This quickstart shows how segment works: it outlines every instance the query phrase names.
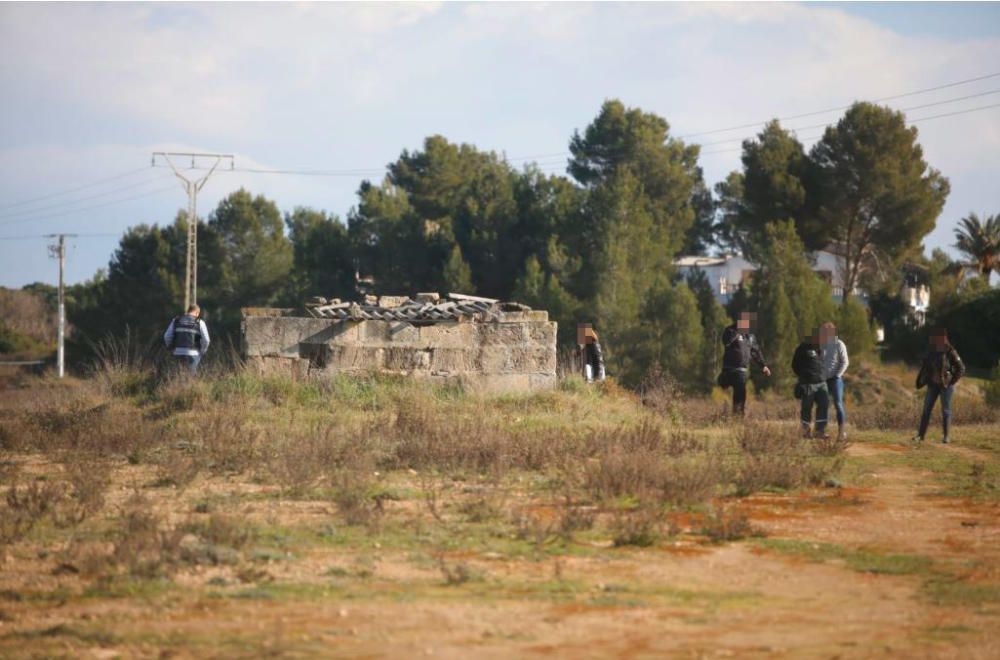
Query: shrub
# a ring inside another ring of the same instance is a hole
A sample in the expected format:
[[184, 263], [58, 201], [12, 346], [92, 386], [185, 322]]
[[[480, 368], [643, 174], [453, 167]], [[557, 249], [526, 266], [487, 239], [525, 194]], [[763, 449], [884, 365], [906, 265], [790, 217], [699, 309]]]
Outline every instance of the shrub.
[[55, 519], [57, 526], [69, 526], [78, 524], [101, 510], [105, 501], [105, 494], [111, 483], [112, 463], [106, 459], [86, 453], [76, 453], [65, 456], [61, 459], [65, 481], [69, 487], [68, 499], [57, 509]]
[[661, 534], [661, 513], [658, 507], [648, 504], [634, 506], [626, 505], [615, 509], [612, 514], [610, 529], [614, 546], [618, 547], [627, 546], [647, 547], [653, 545], [659, 538]]
[[722, 507], [714, 507], [705, 518], [700, 532], [708, 537], [712, 542], [719, 543], [740, 540], [752, 536], [759, 536], [763, 533], [754, 528], [751, 524], [745, 513], [737, 509]]
[[736, 428], [734, 435], [736, 443], [742, 451], [735, 472], [734, 483], [737, 495], [747, 495], [767, 488], [792, 489], [800, 486], [808, 481], [808, 447], [798, 437], [794, 427], [769, 424], [746, 423]]
[[10, 545], [20, 540], [36, 525], [53, 513], [66, 496], [66, 484], [62, 482], [45, 482], [33, 481], [23, 487], [15, 483], [6, 492], [4, 506], [0, 511], [0, 545]]
[[169, 576], [177, 567], [181, 550], [182, 530], [168, 528], [160, 515], [156, 513], [150, 500], [136, 493], [125, 503], [111, 553], [106, 559], [106, 570], [114, 572], [122, 571], [130, 577], [147, 578]]

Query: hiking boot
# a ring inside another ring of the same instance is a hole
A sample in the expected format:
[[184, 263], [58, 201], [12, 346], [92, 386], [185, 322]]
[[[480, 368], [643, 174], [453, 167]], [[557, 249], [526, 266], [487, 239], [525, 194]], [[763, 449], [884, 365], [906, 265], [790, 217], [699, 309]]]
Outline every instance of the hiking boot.
[[819, 431], [813, 434], [813, 439], [826, 440], [830, 439], [830, 435], [824, 431], [819, 432]]
[[812, 438], [812, 434], [811, 430], [807, 427], [803, 429], [802, 434], [802, 438], [805, 439], [810, 439]]
[[948, 436], [944, 436], [941, 441], [944, 444], [950, 444], [950, 440]]
[[837, 437], [839, 441], [843, 442], [847, 440], [847, 433], [846, 428], [842, 427], [838, 429], [838, 433]]
[[918, 435], [913, 436], [911, 442], [916, 445], [922, 445], [924, 438], [918, 434]]

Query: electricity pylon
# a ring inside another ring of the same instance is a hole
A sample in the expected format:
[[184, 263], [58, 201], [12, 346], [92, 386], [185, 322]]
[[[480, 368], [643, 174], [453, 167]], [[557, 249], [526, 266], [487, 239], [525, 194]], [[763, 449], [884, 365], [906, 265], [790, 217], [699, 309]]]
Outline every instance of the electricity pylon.
[[[167, 163], [181, 182], [188, 196], [187, 225], [187, 239], [185, 279], [184, 311], [191, 305], [197, 303], [197, 227], [196, 202], [198, 193], [222, 161], [228, 159], [232, 170], [234, 166], [233, 155], [222, 154], [167, 152], [153, 152], [152, 157], [152, 163], [155, 168], [157, 157], [162, 157]], [[198, 159], [214, 159], [207, 173], [202, 177], [190, 179], [183, 175], [174, 164], [170, 157], [191, 157], [191, 170], [195, 170]]]

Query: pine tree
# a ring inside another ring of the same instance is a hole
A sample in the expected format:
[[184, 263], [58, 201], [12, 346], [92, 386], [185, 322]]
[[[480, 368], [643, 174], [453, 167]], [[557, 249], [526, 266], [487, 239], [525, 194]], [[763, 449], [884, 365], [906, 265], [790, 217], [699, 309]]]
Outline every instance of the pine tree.
[[765, 229], [766, 239], [761, 250], [761, 269], [754, 275], [753, 306], [757, 311], [760, 330], [759, 335], [774, 378], [755, 380], [761, 387], [768, 383], [787, 384], [791, 379], [789, 365], [794, 348], [804, 337], [812, 335], [821, 324], [834, 319], [835, 309], [830, 286], [815, 273], [805, 255], [805, 249], [792, 222], [774, 222]]
[[701, 358], [704, 341], [697, 299], [684, 282], [673, 285], [665, 277], [661, 276], [656, 279], [641, 310], [640, 340], [634, 344], [635, 359], [628, 362], [623, 378], [627, 383], [637, 384], [654, 365], [686, 388], [695, 390], [698, 386], [698, 368]]
[[711, 286], [704, 272], [699, 269], [691, 273], [687, 279], [688, 286], [696, 298], [700, 318], [703, 341], [696, 370], [696, 377], [692, 383], [692, 389], [704, 393], [710, 392], [715, 382], [720, 368], [723, 349], [721, 342], [722, 332], [728, 324], [726, 312], [716, 299]]
[[838, 336], [847, 346], [851, 359], [862, 359], [871, 355], [875, 344], [875, 338], [866, 307], [855, 296], [849, 296], [838, 309], [836, 323]]
[[451, 251], [442, 273], [445, 287], [448, 292], [459, 293], [466, 293], [475, 292], [470, 268], [463, 258], [461, 248], [456, 243]]

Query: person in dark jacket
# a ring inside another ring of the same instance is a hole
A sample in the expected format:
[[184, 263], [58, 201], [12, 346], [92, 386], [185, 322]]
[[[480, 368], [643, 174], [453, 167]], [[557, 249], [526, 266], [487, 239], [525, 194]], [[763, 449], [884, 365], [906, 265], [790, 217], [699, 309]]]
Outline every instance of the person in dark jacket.
[[745, 405], [747, 393], [746, 387], [751, 361], [758, 365], [765, 376], [769, 376], [771, 372], [765, 361], [756, 338], [750, 331], [756, 315], [749, 312], [742, 312], [738, 320], [723, 331], [722, 342], [724, 347], [723, 366], [717, 382], [723, 388], [732, 387], [732, 406], [733, 414], [743, 416], [745, 412]]
[[[819, 329], [815, 329], [812, 336], [808, 337], [797, 347], [792, 360], [792, 369], [797, 377], [796, 396], [801, 395], [801, 420], [803, 437], [827, 438], [826, 429], [829, 404], [829, 397], [822, 356], [822, 343]], [[814, 432], [812, 428], [812, 414], [814, 404], [816, 409]]]
[[598, 336], [590, 323], [583, 323], [578, 325], [578, 348], [580, 355], [583, 375], [587, 382], [604, 381], [606, 376], [603, 353]]
[[919, 443], [924, 440], [934, 405], [937, 399], [941, 400], [943, 431], [942, 442], [948, 444], [950, 439], [951, 402], [954, 386], [964, 375], [966, 370], [963, 362], [955, 349], [950, 343], [946, 328], [936, 328], [931, 331], [930, 340], [930, 349], [924, 358], [917, 377], [916, 386], [918, 390], [925, 386], [927, 387], [919, 428], [914, 440]]
[[185, 314], [173, 318], [164, 334], [164, 343], [172, 353], [178, 363], [192, 373], [196, 373], [202, 357], [210, 344], [210, 339], [205, 321], [200, 319], [200, 307], [196, 304], [191, 304]]

